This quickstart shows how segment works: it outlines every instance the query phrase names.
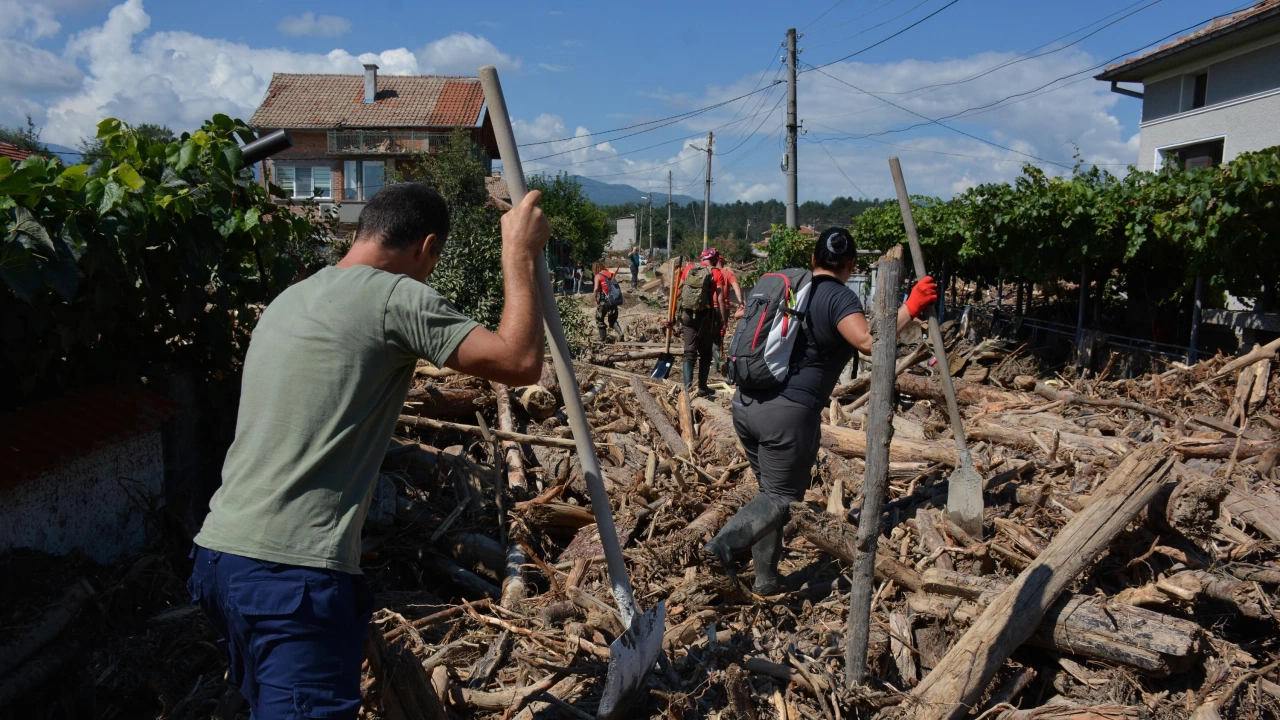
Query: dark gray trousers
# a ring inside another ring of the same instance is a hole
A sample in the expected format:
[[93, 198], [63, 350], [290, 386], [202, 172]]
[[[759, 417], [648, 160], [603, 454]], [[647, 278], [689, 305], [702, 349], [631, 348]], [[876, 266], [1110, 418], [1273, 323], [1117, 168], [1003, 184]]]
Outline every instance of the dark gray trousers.
[[781, 508], [788, 509], [791, 502], [803, 500], [805, 492], [808, 488], [821, 437], [821, 417], [819, 411], [780, 397], [762, 403], [745, 397], [739, 391], [733, 401], [734, 426], [762, 492]]

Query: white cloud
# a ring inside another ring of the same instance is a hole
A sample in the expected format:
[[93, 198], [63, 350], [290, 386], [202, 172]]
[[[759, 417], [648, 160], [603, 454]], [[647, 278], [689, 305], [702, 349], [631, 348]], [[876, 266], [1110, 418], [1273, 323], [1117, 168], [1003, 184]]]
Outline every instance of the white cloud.
[[339, 48], [326, 53], [302, 53], [276, 48], [260, 48], [186, 32], [152, 32], [142, 0], [127, 0], [113, 7], [102, 24], [88, 28], [70, 37], [61, 56], [19, 40], [0, 38], [0, 97], [0, 123], [14, 124], [28, 111], [44, 128], [43, 137], [49, 142], [72, 145], [92, 133], [102, 117], [115, 116], [132, 123], [149, 122], [166, 124], [178, 131], [192, 129], [216, 112], [248, 119], [262, 99], [273, 72], [330, 73], [360, 74], [362, 62], [376, 62], [383, 74], [474, 74], [482, 64], [495, 64], [504, 69], [518, 69], [521, 61], [504, 53], [486, 39], [459, 32], [432, 42], [417, 52], [402, 47], [358, 55]]
[[54, 14], [54, 8], [45, 3], [31, 0], [0, 0], [0, 32], [0, 36], [11, 36], [20, 35], [32, 40], [55, 35], [61, 27]]
[[277, 26], [277, 30], [287, 35], [294, 36], [336, 37], [347, 33], [351, 27], [351, 22], [345, 18], [329, 15], [316, 15], [309, 11], [296, 16], [287, 16], [282, 19]]
[[549, 72], [563, 72], [569, 69], [568, 66], [564, 65], [544, 63], [538, 63], [538, 67]]
[[446, 37], [432, 42], [417, 52], [417, 56], [421, 72], [425, 73], [474, 75], [481, 66], [493, 65], [500, 70], [519, 70], [523, 62], [518, 58], [513, 58], [502, 52], [490, 41], [482, 37], [463, 32], [456, 32]]

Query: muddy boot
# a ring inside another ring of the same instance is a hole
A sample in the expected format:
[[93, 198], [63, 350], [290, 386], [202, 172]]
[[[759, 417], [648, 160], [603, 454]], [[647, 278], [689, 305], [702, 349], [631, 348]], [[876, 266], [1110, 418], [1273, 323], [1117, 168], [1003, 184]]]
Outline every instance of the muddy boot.
[[781, 558], [783, 548], [782, 539], [782, 529], [779, 528], [765, 535], [752, 546], [752, 552], [755, 576], [753, 591], [757, 594], [763, 596], [775, 595], [783, 589], [783, 581], [778, 571], [778, 564]]
[[612, 327], [617, 333], [620, 342], [626, 339], [622, 328], [617, 321], [612, 323]]
[[600, 343], [607, 343], [606, 329], [602, 326], [597, 326], [598, 334], [598, 339]]
[[685, 388], [693, 388], [694, 370], [693, 361], [684, 361], [683, 366], [683, 382]]
[[[787, 509], [778, 507], [767, 495], [761, 493], [736, 513], [716, 536], [702, 548], [702, 554], [707, 561], [715, 560], [734, 586], [740, 587], [733, 558], [735, 552], [752, 547], [765, 536], [780, 529], [787, 519]], [[778, 546], [780, 550], [781, 541], [779, 536]]]

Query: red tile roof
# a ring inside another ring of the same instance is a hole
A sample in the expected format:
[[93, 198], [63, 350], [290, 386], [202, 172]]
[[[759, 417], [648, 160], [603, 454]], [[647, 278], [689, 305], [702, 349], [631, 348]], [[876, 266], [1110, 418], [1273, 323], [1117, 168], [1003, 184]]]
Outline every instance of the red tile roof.
[[177, 415], [182, 410], [180, 405], [147, 389], [135, 387], [99, 387], [82, 389], [25, 409], [0, 415], [0, 484], [0, 489], [18, 486], [50, 470], [54, 470], [104, 447], [158, 429], [160, 423]]
[[1113, 75], [1170, 54], [1175, 51], [1236, 29], [1244, 24], [1263, 19], [1263, 16], [1280, 13], [1280, 0], [1263, 0], [1243, 10], [1214, 20], [1205, 26], [1146, 53], [1106, 67], [1097, 79], [1108, 80]]
[[24, 150], [10, 143], [0, 141], [0, 157], [8, 157], [14, 162], [20, 162], [35, 153]]
[[412, 76], [378, 75], [375, 103], [364, 103], [364, 75], [274, 73], [263, 101], [250, 120], [250, 125], [262, 128], [314, 129], [353, 128], [475, 127], [478, 123], [483, 105], [483, 96], [478, 78], [457, 76]]

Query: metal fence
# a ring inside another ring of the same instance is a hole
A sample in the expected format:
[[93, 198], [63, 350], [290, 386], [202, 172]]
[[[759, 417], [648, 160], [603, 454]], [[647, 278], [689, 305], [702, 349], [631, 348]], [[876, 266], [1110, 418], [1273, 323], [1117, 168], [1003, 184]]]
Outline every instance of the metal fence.
[[449, 133], [437, 133], [410, 131], [329, 131], [328, 136], [328, 152], [333, 153], [376, 154], [394, 154], [435, 152], [446, 147], [450, 137]]
[[[1103, 331], [1089, 330], [1102, 338], [1103, 343], [1117, 348], [1184, 360], [1188, 357], [1189, 348], [1185, 346], [1114, 334]], [[1012, 314], [1001, 313], [1001, 320], [1022, 328], [1027, 328], [1036, 333], [1040, 332], [1068, 336], [1074, 344], [1078, 331], [1075, 326], [1051, 321], [1025, 317], [1016, 317]], [[994, 313], [968, 304], [967, 308], [971, 316], [981, 317], [994, 323], [995, 319]]]

